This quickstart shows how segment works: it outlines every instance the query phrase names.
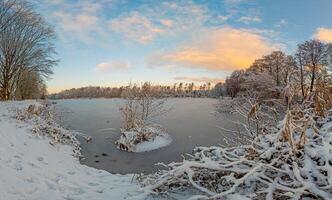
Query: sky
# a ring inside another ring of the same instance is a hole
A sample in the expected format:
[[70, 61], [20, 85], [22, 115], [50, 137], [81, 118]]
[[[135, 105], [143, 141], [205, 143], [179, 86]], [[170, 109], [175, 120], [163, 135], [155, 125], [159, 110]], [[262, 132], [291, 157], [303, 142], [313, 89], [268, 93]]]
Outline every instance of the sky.
[[47, 81], [49, 94], [74, 87], [93, 86], [107, 86], [114, 87], [147, 81], [156, 84], [170, 85], [176, 82], [193, 82], [197, 84], [222, 82], [234, 70], [247, 68], [254, 60], [275, 50], [282, 50], [289, 54], [294, 52], [298, 43], [311, 39], [319, 39], [325, 42], [332, 42], [332, 0], [187, 0], [183, 1], [139, 0], [29, 0], [35, 7], [55, 29], [57, 36], [56, 45], [58, 64], [54, 69], [54, 74], [51, 79]]

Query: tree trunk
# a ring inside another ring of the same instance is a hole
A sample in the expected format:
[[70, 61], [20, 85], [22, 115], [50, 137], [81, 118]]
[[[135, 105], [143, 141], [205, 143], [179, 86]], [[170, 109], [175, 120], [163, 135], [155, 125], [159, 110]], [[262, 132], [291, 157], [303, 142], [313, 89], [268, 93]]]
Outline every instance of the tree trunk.
[[10, 100], [10, 95], [9, 84], [5, 82], [3, 88], [2, 92], [2, 96], [3, 100], [7, 101]]
[[314, 62], [312, 70], [312, 74], [310, 88], [310, 93], [311, 91], [312, 93], [314, 84], [316, 72], [316, 65]]
[[303, 66], [301, 66], [300, 75], [301, 81], [300, 79], [301, 83], [301, 87], [302, 97], [302, 102], [305, 98], [304, 83], [304, 79]]
[[276, 83], [278, 87], [280, 85], [279, 74], [279, 65], [277, 65], [276, 70]]

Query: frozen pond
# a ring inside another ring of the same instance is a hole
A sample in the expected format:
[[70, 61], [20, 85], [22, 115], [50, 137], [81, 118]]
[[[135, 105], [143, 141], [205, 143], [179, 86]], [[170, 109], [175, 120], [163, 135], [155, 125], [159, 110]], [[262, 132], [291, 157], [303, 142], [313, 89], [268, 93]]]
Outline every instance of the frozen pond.
[[154, 164], [160, 162], [168, 163], [174, 161], [178, 161], [182, 160], [181, 154], [190, 153], [195, 146], [208, 146], [224, 144], [225, 133], [218, 127], [224, 127], [230, 129], [234, 128], [227, 120], [235, 117], [228, 114], [216, 114], [216, 104], [221, 100], [206, 98], [175, 98], [168, 100], [167, 105], [173, 108], [166, 115], [156, 120], [171, 136], [173, 140], [172, 144], [163, 148], [149, 152], [139, 153], [131, 153], [118, 150], [114, 143], [120, 136], [121, 118], [119, 108], [123, 101], [122, 99], [86, 99], [58, 100], [56, 105], [58, 110], [62, 113], [61, 124], [65, 127], [72, 130], [76, 130], [86, 134], [92, 136], [92, 141], [88, 143], [82, 140], [82, 147], [85, 158], [82, 163], [92, 167], [106, 170], [113, 173], [144, 173], [156, 170], [158, 168]]

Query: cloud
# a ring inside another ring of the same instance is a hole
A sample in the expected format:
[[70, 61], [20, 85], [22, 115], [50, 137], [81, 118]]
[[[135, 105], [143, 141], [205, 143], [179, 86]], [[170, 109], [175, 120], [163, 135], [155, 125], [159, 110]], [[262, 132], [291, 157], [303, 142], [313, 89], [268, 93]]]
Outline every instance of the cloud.
[[174, 80], [181, 81], [198, 82], [203, 83], [207, 83], [209, 82], [214, 84], [225, 81], [219, 78], [211, 77], [190, 77], [184, 76], [186, 77], [174, 77]]
[[136, 41], [142, 43], [147, 43], [154, 39], [156, 35], [164, 32], [165, 31], [161, 28], [160, 28], [153, 24], [153, 22], [148, 18], [144, 16], [137, 12], [133, 12], [128, 15], [120, 17], [115, 19], [110, 22], [110, 26], [114, 31], [123, 33], [128, 38]]
[[315, 39], [318, 39], [324, 42], [331, 43], [332, 43], [332, 28], [318, 28], [315, 33], [314, 36]]
[[106, 62], [103, 62], [99, 64], [96, 66], [96, 70], [102, 72], [107, 72], [112, 70], [117, 71], [125, 71], [130, 69], [130, 64], [126, 62], [116, 61], [110, 61]]
[[[225, 13], [212, 13], [207, 5], [197, 3], [191, 0], [185, 1], [158, 1], [151, 3], [143, 3], [133, 8], [125, 9], [119, 9], [127, 6], [131, 2], [112, 1], [114, 0], [87, 0], [77, 1], [55, 0], [48, 0], [40, 2], [37, 0], [31, 0], [37, 2], [48, 17], [55, 24], [60, 37], [65, 43], [69, 43], [78, 41], [90, 45], [92, 44], [100, 46], [104, 46], [120, 38], [122, 43], [137, 42], [143, 44], [148, 44], [159, 39], [175, 39], [195, 37], [195, 34], [187, 34], [190, 33], [196, 33], [204, 29], [208, 25], [219, 25], [224, 23], [231, 17]], [[109, 15], [110, 12], [116, 14]]]
[[283, 19], [282, 19], [274, 26], [278, 28], [285, 27], [289, 24], [288, 23], [287, 20]]
[[168, 19], [161, 19], [160, 22], [161, 24], [168, 27], [172, 27], [173, 23], [173, 21]]
[[74, 15], [62, 12], [56, 12], [55, 15], [59, 20], [62, 27], [65, 31], [78, 33], [87, 30], [92, 30], [97, 25], [98, 17], [93, 15], [91, 15], [84, 13], [76, 15]]
[[65, 41], [65, 43], [75, 41], [79, 41], [85, 44], [95, 44], [100, 42], [101, 38], [105, 38], [105, 30], [102, 25], [105, 24], [105, 20], [102, 16], [105, 7], [111, 6], [109, 2], [105, 0], [96, 1], [92, 0], [76, 1], [54, 0], [49, 0], [47, 1], [39, 2], [41, 9], [45, 12], [48, 19], [54, 23], [61, 40]]
[[227, 4], [237, 4], [247, 1], [245, 0], [225, 0], [223, 1]]
[[149, 66], [174, 66], [195, 69], [202, 69], [212, 71], [231, 71], [237, 69], [243, 69], [249, 67], [254, 60], [268, 53], [272, 50], [278, 48], [277, 45], [269, 41], [269, 39], [264, 36], [264, 31], [251, 30], [245, 29], [237, 29], [229, 27], [207, 31], [204, 35], [196, 39], [199, 41], [186, 44], [172, 51], [153, 54], [146, 59]]
[[258, 23], [262, 21], [262, 19], [260, 17], [256, 16], [244, 16], [240, 17], [237, 21], [241, 22], [245, 24]]
[[191, 1], [180, 1], [178, 2], [163, 2], [147, 6], [140, 7], [134, 11], [129, 12], [112, 19], [109, 22], [109, 26], [112, 31], [120, 33], [126, 38], [143, 44], [146, 44], [153, 41], [160, 36], [167, 36], [174, 35], [187, 34], [189, 29], [190, 31], [200, 29], [209, 18], [208, 11], [205, 7], [196, 4]]
[[230, 17], [231, 16], [220, 15], [218, 17], [217, 15], [217, 20], [221, 22], [226, 22]]

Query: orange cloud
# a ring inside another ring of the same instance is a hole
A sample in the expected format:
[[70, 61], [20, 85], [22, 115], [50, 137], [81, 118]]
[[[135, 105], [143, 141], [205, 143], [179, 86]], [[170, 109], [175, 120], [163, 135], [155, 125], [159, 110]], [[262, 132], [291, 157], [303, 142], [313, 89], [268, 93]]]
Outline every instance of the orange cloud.
[[318, 39], [324, 42], [331, 43], [332, 41], [332, 27], [331, 29], [327, 28], [318, 28], [316, 31], [315, 35], [314, 33], [314, 38]]
[[261, 32], [251, 30], [226, 27], [221, 29], [206, 32], [203, 37], [198, 38], [198, 42], [186, 45], [172, 52], [160, 53], [150, 56], [147, 60], [149, 66], [168, 66], [172, 65], [180, 67], [203, 69], [214, 71], [231, 71], [237, 69], [243, 69], [248, 67], [256, 59], [268, 53], [272, 50], [277, 48], [277, 46], [268, 41], [262, 34]]
[[215, 84], [220, 82], [224, 82], [225, 81], [219, 78], [207, 77], [174, 77], [174, 80], [183, 81], [196, 82], [207, 83], [209, 82]]

